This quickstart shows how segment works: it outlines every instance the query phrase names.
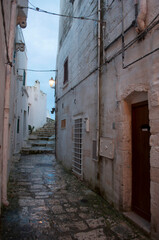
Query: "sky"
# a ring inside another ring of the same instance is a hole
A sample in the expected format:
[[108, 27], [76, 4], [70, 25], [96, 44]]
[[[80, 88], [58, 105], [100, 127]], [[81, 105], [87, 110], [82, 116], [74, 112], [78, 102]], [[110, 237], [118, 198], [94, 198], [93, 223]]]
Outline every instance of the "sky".
[[[27, 27], [23, 31], [24, 36], [27, 50], [28, 64], [27, 69], [40, 69], [45, 70], [56, 69], [56, 61], [58, 41], [58, 33], [59, 17], [43, 13], [41, 13], [31, 10], [28, 11]], [[55, 72], [41, 73], [35, 72], [31, 72], [27, 71], [27, 86], [33, 86], [36, 80], [40, 80], [40, 88], [43, 92], [47, 94], [47, 108], [50, 112], [53, 107], [55, 107], [54, 89], [49, 86], [49, 80], [52, 76], [55, 80]], [[60, 0], [30, 0], [29, 7], [35, 6], [47, 11], [59, 13]], [[55, 118], [55, 115], [51, 114], [51, 118]]]

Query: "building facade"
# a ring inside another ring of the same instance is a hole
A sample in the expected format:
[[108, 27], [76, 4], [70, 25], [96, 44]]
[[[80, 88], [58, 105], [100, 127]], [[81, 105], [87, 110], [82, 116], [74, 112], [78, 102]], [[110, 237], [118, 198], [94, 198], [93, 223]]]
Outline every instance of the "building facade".
[[14, 147], [12, 144], [14, 141], [15, 133], [16, 129], [14, 127], [14, 115], [16, 119], [15, 104], [14, 98], [15, 94], [16, 78], [14, 58], [15, 56], [14, 52], [16, 41], [16, 28], [18, 24], [22, 28], [26, 28], [27, 13], [27, 9], [20, 8], [21, 6], [28, 7], [28, 0], [6, 0], [2, 0], [0, 4], [0, 67], [1, 71], [0, 78], [0, 91], [1, 89], [0, 97], [0, 208], [2, 202], [5, 206], [9, 204], [7, 198], [7, 185], [9, 170], [11, 162], [11, 157], [14, 152]]
[[12, 76], [12, 81], [10, 82], [14, 83], [14, 87], [11, 87], [12, 91], [12, 96], [10, 101], [10, 105], [12, 110], [11, 118], [12, 123], [12, 135], [11, 140], [14, 141], [10, 144], [13, 148], [14, 153], [19, 153], [21, 149], [25, 144], [25, 143], [28, 138], [28, 99], [29, 95], [28, 95], [26, 86], [27, 84], [27, 73], [25, 69], [27, 68], [27, 51], [26, 47], [25, 42], [21, 28], [17, 25], [16, 32], [15, 42], [14, 53], [14, 72]]
[[30, 125], [33, 130], [37, 130], [36, 129], [41, 127], [46, 123], [47, 113], [47, 95], [43, 92], [40, 89], [40, 83], [37, 79], [34, 86], [27, 86], [27, 91], [29, 96], [28, 101], [28, 112], [29, 110], [28, 117], [28, 125]]
[[159, 49], [158, 42], [159, 4], [157, 0], [151, 1], [147, 0], [131, 1], [116, 1], [102, 0], [82, 1], [76, 0], [72, 1], [66, 0], [61, 0], [61, 13], [70, 16], [81, 17], [78, 19], [73, 17], [60, 19], [59, 32], [59, 47], [57, 59], [56, 109], [56, 151], [57, 159], [62, 160], [63, 164], [74, 172], [78, 176], [89, 183], [92, 188], [98, 192], [117, 208], [130, 217], [134, 216], [149, 226], [147, 230], [153, 239], [159, 239], [159, 153], [159, 83], [158, 79], [159, 73]]

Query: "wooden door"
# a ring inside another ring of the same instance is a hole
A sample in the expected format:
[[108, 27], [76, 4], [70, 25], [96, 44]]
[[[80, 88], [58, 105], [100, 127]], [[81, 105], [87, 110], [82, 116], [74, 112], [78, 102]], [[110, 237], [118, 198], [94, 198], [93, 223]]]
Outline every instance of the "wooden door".
[[150, 148], [149, 144], [150, 132], [149, 122], [148, 101], [132, 105], [132, 210], [142, 217], [149, 221], [150, 221], [150, 159], [149, 161], [150, 155]]

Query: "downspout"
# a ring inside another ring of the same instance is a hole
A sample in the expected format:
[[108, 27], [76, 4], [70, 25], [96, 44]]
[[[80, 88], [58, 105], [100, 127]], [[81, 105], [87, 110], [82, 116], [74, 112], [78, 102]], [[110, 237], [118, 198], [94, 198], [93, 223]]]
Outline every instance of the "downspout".
[[97, 87], [97, 130], [96, 128], [97, 132], [97, 156], [99, 162], [100, 156], [100, 87], [101, 71], [101, 0], [98, 0], [98, 70]]
[[147, 7], [147, 0], [140, 0], [140, 9], [137, 19], [137, 30], [138, 32], [143, 31], [146, 27], [146, 23]]
[[137, 27], [137, 23], [138, 11], [138, 0], [134, 0], [135, 14], [135, 27]]
[[124, 65], [125, 58], [125, 42], [124, 27], [124, 5], [123, 0], [121, 0], [122, 10], [122, 67], [124, 70], [125, 64]]
[[58, 88], [57, 83], [58, 79], [58, 75], [56, 74], [58, 74], [56, 71], [55, 80], [55, 96], [54, 94], [55, 98], [55, 127], [54, 125], [55, 131], [55, 158], [57, 158], [57, 121], [58, 123], [57, 114], [58, 108], [57, 103], [57, 99], [56, 101], [57, 97], [57, 94], [58, 96], [57, 91], [57, 86]]
[[[2, 203], [6, 206], [10, 205], [7, 199], [7, 190], [8, 174], [8, 170], [9, 142], [9, 121], [10, 101], [10, 93], [11, 77], [11, 73], [12, 69], [11, 65], [8, 64], [6, 67], [6, 77], [5, 94], [4, 113], [3, 133], [3, 153], [2, 172]], [[12, 1], [11, 12], [10, 28], [9, 35], [8, 53], [10, 61], [12, 58], [14, 45], [15, 29], [16, 24], [17, 8], [17, 1], [15, 0]]]

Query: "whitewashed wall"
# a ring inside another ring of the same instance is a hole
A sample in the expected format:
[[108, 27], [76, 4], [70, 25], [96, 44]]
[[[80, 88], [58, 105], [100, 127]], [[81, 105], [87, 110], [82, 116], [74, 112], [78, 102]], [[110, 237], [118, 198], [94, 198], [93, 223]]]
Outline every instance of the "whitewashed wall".
[[47, 95], [40, 90], [40, 83], [37, 79], [37, 81], [35, 81], [35, 85], [33, 86], [27, 86], [27, 90], [29, 97], [28, 101], [29, 111], [28, 124], [35, 128], [34, 129], [34, 130], [43, 126], [46, 122], [47, 110], [47, 105], [46, 107], [47, 101]]
[[[27, 73], [19, 69], [26, 69], [27, 67], [27, 50], [25, 45], [25, 49], [22, 53], [21, 51], [17, 49], [17, 43], [22, 42], [25, 44], [25, 41], [22, 32], [21, 28], [17, 25], [16, 32], [15, 42], [14, 57], [14, 63], [12, 75], [11, 88], [11, 93], [10, 104], [11, 106], [10, 123], [12, 127], [11, 130], [11, 145], [13, 149], [14, 153], [18, 153], [21, 149], [21, 147], [25, 145], [25, 141], [27, 140], [28, 136], [28, 94], [26, 89], [27, 79]], [[18, 129], [18, 120], [19, 122], [19, 132]], [[25, 81], [24, 79], [24, 75], [25, 73]]]

